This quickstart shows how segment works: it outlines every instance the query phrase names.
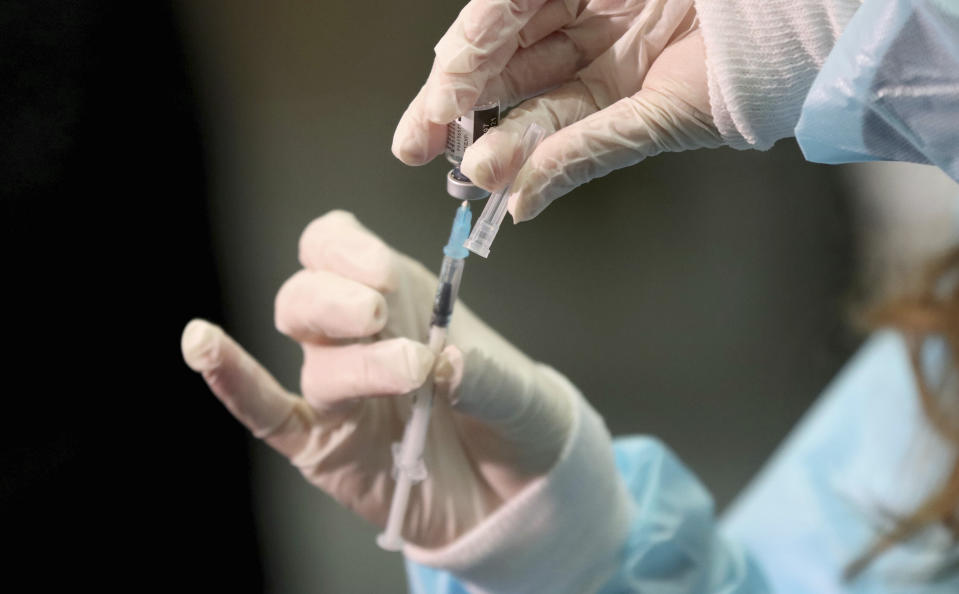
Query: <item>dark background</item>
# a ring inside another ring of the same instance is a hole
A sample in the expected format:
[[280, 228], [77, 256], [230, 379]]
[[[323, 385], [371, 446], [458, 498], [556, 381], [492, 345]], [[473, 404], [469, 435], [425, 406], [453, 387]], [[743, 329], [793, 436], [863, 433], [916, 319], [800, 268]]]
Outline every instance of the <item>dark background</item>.
[[24, 1], [0, 3], [0, 150], [2, 154], [2, 233], [5, 375], [0, 423], [0, 533], [4, 548], [1, 590], [40, 591], [54, 585], [140, 591], [157, 587], [168, 590], [258, 591], [263, 586], [251, 514], [246, 435], [183, 364], [178, 349], [180, 329], [192, 314], [218, 319], [222, 309], [208, 227], [206, 158], [198, 125], [197, 103], [171, 7], [161, 3]]
[[[161, 588], [301, 592], [402, 591], [400, 558], [375, 549], [372, 529], [339, 510], [234, 422], [181, 360], [178, 336], [194, 315], [220, 322], [293, 389], [300, 362], [298, 348], [272, 329], [272, 296], [295, 268], [296, 237], [311, 219], [334, 207], [349, 208], [389, 243], [435, 267], [455, 203], [442, 196], [443, 164], [409, 170], [387, 151], [394, 124], [428, 72], [432, 46], [460, 8], [457, 2], [430, 1], [378, 7], [347, 1], [271, 3], [4, 2], [0, 7], [0, 116], [6, 365], [0, 436], [0, 531], [9, 552], [0, 563], [6, 581], [30, 579], [36, 590], [51, 583], [100, 585], [105, 589]], [[566, 373], [602, 412], [614, 433], [655, 433], [672, 446], [708, 484], [721, 508], [744, 486], [858, 341], [845, 323], [854, 258], [851, 208], [837, 169], [804, 163], [793, 142], [783, 142], [767, 154], [719, 150], [666, 155], [580, 188], [531, 223], [503, 229], [489, 261], [472, 260], [461, 294], [477, 313], [528, 353]]]

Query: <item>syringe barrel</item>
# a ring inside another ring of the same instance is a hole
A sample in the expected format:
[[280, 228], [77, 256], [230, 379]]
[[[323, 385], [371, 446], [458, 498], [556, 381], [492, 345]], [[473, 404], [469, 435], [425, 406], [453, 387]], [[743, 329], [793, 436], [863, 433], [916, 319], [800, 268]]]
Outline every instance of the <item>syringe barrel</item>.
[[384, 530], [377, 538], [378, 545], [385, 550], [392, 551], [401, 551], [404, 543], [402, 536], [402, 529], [405, 518], [405, 512], [408, 505], [412, 481], [400, 472], [397, 477], [386, 526]]
[[[433, 400], [433, 383], [431, 378], [414, 394], [411, 415], [407, 422], [401, 442], [394, 444], [394, 475], [396, 483], [385, 530], [378, 536], [377, 541], [382, 548], [394, 551], [401, 550], [403, 543], [401, 534], [412, 485], [426, 478], [427, 470], [423, 462], [423, 455]], [[458, 210], [448, 244], [445, 248], [439, 278], [439, 285], [434, 299], [433, 314], [429, 329], [428, 348], [437, 357], [446, 345], [447, 330], [457, 298], [467, 254], [459, 244], [469, 232], [471, 217], [468, 204], [463, 203]]]
[[[411, 416], [407, 422], [402, 440], [394, 450], [395, 487], [385, 530], [377, 538], [378, 543], [384, 550], [397, 551], [402, 550], [403, 542], [401, 534], [412, 486], [426, 477], [426, 469], [422, 462], [433, 399], [433, 386], [431, 381], [419, 389], [414, 397]], [[431, 326], [428, 343], [430, 349], [436, 356], [442, 351], [446, 343], [447, 332], [445, 327]], [[458, 274], [462, 273], [461, 265]]]
[[429, 326], [444, 328], [448, 327], [460, 286], [465, 260], [446, 256], [442, 263], [438, 289], [435, 295], [431, 321]]

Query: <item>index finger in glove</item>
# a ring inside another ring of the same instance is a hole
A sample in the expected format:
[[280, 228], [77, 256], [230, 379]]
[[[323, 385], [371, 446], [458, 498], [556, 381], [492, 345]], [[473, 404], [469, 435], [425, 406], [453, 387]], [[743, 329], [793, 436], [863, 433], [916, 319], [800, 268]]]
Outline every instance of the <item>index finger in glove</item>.
[[482, 98], [499, 101], [501, 105], [508, 106], [569, 80], [574, 73], [597, 54], [589, 54], [593, 44], [584, 42], [581, 35], [553, 33], [574, 20], [578, 11], [578, 0], [535, 0], [520, 6], [501, 0], [475, 0], [465, 7], [449, 30], [435, 47], [436, 57], [428, 80], [404, 113], [394, 133], [392, 151], [397, 158], [409, 165], [423, 165], [441, 153], [445, 145], [447, 124], [466, 112]]
[[361, 283], [324, 270], [300, 270], [284, 283], [277, 295], [275, 303], [275, 325], [279, 331], [298, 341], [321, 343], [338, 339], [361, 338], [371, 336], [382, 330], [387, 321], [388, 311], [386, 300], [379, 292]]
[[211, 390], [230, 412], [256, 436], [265, 440], [285, 455], [290, 456], [298, 452], [307, 439], [313, 413], [305, 402], [286, 391], [265, 369], [220, 328], [203, 320], [194, 319], [185, 326], [181, 339], [181, 350], [187, 366], [201, 374]]
[[486, 134], [466, 150], [461, 169], [475, 184], [489, 191], [499, 191], [516, 176], [520, 168], [529, 155], [521, 153], [522, 138], [527, 127], [532, 123], [536, 123], [546, 130], [547, 134], [551, 134], [597, 111], [598, 107], [585, 85], [579, 81], [572, 81], [557, 89], [528, 101], [515, 108], [501, 124]]
[[397, 256], [390, 247], [360, 223], [353, 214], [340, 210], [334, 210], [312, 221], [301, 235], [299, 243], [299, 260], [306, 269], [314, 271], [325, 270], [360, 283], [381, 292], [390, 292], [395, 289], [397, 281], [395, 267], [399, 265]]
[[413, 100], [401, 118], [394, 133], [391, 150], [398, 159], [409, 165], [423, 165], [442, 153], [446, 145], [447, 128], [446, 123], [467, 112], [474, 104], [486, 102], [486, 98], [498, 101], [502, 107], [510, 106], [571, 79], [588, 58], [569, 36], [562, 33], [554, 33], [531, 47], [519, 49], [500, 72], [488, 75], [464, 74], [456, 75], [438, 72], [435, 65], [428, 81]]
[[422, 344], [406, 338], [394, 338], [371, 343], [343, 345], [322, 345], [304, 344], [304, 361], [301, 373], [301, 386], [305, 398], [315, 409], [325, 412], [354, 404], [363, 398], [406, 394], [422, 385], [426, 380], [433, 366], [435, 358], [431, 350]]
[[466, 4], [448, 30], [434, 48], [437, 64], [447, 73], [466, 73], [476, 71], [501, 47], [520, 44], [520, 32], [526, 25], [547, 2], [547, 0], [473, 0]]
[[[520, 44], [520, 32], [547, 0], [473, 0], [464, 7], [454, 22], [434, 48], [436, 66], [430, 78], [446, 76], [473, 75], [466, 80], [476, 94], [471, 98], [463, 98], [468, 102], [474, 101], [489, 75], [500, 72]], [[449, 121], [470, 107], [472, 103], [457, 105], [441, 101], [435, 96], [427, 100], [427, 112], [432, 120], [440, 122]], [[433, 87], [437, 90], [443, 89], [445, 85], [437, 84]]]

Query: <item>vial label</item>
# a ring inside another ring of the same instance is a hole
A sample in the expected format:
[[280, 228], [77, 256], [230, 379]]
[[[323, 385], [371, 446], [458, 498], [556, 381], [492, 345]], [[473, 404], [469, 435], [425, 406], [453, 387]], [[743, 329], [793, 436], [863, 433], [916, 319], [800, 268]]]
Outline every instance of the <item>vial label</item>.
[[445, 154], [448, 160], [458, 166], [462, 161], [465, 150], [491, 128], [498, 124], [499, 114], [499, 105], [495, 103], [471, 111], [448, 124], [446, 148]]

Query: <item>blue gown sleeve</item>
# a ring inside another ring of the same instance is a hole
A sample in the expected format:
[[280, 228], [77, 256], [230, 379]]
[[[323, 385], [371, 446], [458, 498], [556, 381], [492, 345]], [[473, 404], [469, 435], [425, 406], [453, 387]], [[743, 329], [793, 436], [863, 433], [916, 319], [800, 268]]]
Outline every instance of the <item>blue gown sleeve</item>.
[[936, 165], [959, 183], [959, 0], [866, 0], [847, 25], [816, 78], [805, 100], [795, 134], [807, 160], [824, 163], [839, 163], [863, 161], [902, 161]]
[[[626, 484], [637, 510], [620, 555], [619, 570], [601, 590], [603, 594], [634, 592], [680, 593], [721, 592], [728, 594], [757, 594], [769, 591], [758, 567], [739, 545], [725, 540], [717, 530], [711, 496], [689, 469], [660, 441], [652, 437], [637, 436], [615, 440], [614, 451], [617, 470]], [[448, 573], [408, 562], [407, 569], [410, 591], [415, 594], [465, 594], [467, 590]]]
[[638, 512], [635, 516], [621, 558], [620, 571], [601, 589], [602, 594], [653, 592], [670, 594], [705, 592], [720, 592], [730, 594], [756, 594], [769, 592], [765, 577], [740, 544], [726, 540], [717, 528], [712, 497], [696, 477], [669, 448], [655, 438], [642, 436], [617, 439], [614, 445], [617, 468], [635, 502]]

